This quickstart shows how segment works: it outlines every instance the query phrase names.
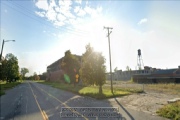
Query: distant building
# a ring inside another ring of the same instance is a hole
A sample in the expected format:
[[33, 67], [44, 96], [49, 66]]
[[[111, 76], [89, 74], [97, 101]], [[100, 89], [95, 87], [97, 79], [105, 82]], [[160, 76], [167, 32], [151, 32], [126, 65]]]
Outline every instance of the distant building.
[[[146, 75], [151, 74], [151, 73], [153, 70], [153, 68], [146, 66], [145, 65], [144, 70], [131, 70], [127, 71], [117, 70], [116, 72], [112, 72], [112, 80], [129, 80], [133, 77], [132, 76], [137, 74], [140, 75]], [[106, 75], [106, 79], [109, 80], [111, 79], [110, 73], [107, 73]]]
[[[125, 71], [119, 70], [115, 72], [112, 72], [112, 80], [121, 80], [125, 81], [133, 79], [134, 82], [141, 83], [180, 83], [180, 65], [178, 68], [172, 69], [158, 69], [146, 66], [145, 66], [143, 70], [133, 70]], [[106, 74], [106, 79], [109, 80], [111, 80], [110, 72]]]
[[151, 74], [147, 75], [141, 75], [139, 74], [133, 75], [133, 81], [139, 83], [180, 83], [180, 65], [178, 68], [172, 69], [162, 69], [154, 71]]
[[[51, 81], [58, 81], [63, 80], [64, 71], [63, 71], [61, 67], [61, 63], [63, 62], [64, 57], [63, 57], [59, 59], [53, 63], [51, 65], [47, 66], [47, 76], [46, 80]], [[80, 62], [81, 62], [81, 56], [77, 55], [73, 55], [77, 57]]]

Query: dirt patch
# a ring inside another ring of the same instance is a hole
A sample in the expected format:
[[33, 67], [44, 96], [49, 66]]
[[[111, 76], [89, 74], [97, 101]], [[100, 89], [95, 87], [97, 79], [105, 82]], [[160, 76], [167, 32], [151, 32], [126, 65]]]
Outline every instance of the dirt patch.
[[[168, 104], [167, 100], [173, 99], [179, 97], [179, 95], [175, 95], [164, 93], [152, 91], [146, 91], [145, 93], [129, 95], [127, 96], [117, 98], [117, 99], [120, 103], [126, 107], [139, 111], [141, 111], [149, 113], [153, 115], [156, 115], [156, 111], [160, 108], [167, 104]], [[110, 100], [111, 102], [113, 101], [111, 100]]]

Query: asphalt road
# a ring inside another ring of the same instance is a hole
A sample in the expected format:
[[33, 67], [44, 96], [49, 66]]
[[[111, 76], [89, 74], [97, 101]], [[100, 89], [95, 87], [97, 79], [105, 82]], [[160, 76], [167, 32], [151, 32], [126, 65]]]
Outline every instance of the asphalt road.
[[[84, 120], [88, 119], [93, 120], [130, 120], [167, 120], [157, 116], [153, 116], [147, 113], [140, 112], [125, 108], [116, 98], [114, 98], [107, 100], [98, 100], [88, 97], [84, 97], [65, 91], [61, 90], [45, 85], [29, 81], [24, 82], [26, 83], [21, 84], [14, 88], [10, 90], [6, 91], [6, 94], [0, 97], [0, 103], [1, 107], [0, 112], [0, 120], [80, 120]], [[98, 118], [96, 117], [89, 117], [97, 114], [102, 116]], [[106, 116], [111, 116], [110, 119]], [[113, 118], [112, 115], [117, 116]], [[111, 107], [116, 107], [114, 109]], [[119, 118], [116, 117], [119, 116]]]

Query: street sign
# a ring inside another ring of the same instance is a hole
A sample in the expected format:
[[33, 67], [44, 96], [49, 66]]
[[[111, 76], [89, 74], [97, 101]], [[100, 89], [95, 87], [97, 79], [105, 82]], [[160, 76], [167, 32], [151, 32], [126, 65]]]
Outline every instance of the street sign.
[[79, 75], [77, 74], [75, 75], [76, 81], [77, 83], [78, 81]]

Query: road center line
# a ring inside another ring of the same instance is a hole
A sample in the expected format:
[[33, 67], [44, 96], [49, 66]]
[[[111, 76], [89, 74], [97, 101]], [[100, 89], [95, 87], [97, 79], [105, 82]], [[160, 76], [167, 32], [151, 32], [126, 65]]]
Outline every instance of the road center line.
[[[72, 108], [66, 104], [51, 94], [47, 92], [41, 88], [37, 86], [35, 86], [47, 94], [51, 97], [55, 99], [66, 107], [68, 108]], [[76, 111], [70, 109], [71, 111], [77, 114], [82, 116], [85, 120], [87, 120], [89, 119], [83, 116], [83, 115]]]
[[43, 112], [36, 98], [31, 86], [29, 82], [28, 83], [30, 87], [35, 100], [40, 111], [42, 115], [44, 120], [48, 120], [48, 118], [45, 112]]

